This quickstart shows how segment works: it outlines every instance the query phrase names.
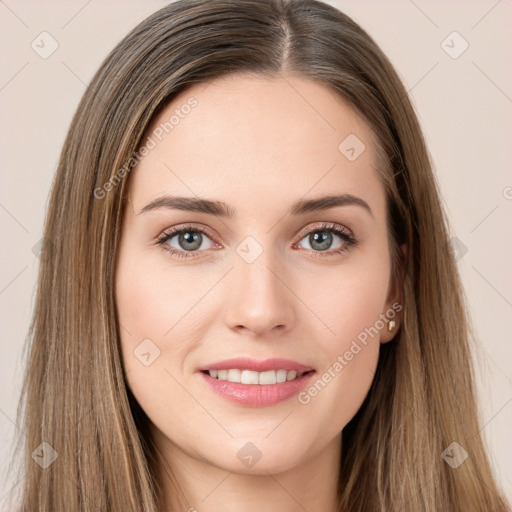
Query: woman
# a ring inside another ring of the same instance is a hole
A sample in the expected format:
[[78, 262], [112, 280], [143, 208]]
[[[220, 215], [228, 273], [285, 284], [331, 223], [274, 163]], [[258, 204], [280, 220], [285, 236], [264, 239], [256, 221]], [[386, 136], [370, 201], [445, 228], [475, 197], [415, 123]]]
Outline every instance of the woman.
[[395, 70], [370, 37], [354, 22], [334, 8], [318, 1], [178, 0], [141, 22], [109, 55], [87, 89], [72, 122], [54, 181], [46, 224], [30, 354], [21, 406], [27, 437], [21, 510], [84, 511], [273, 510], [392, 511], [509, 511], [496, 483], [480, 436], [468, 340], [470, 329], [439, 194], [417, 119]]

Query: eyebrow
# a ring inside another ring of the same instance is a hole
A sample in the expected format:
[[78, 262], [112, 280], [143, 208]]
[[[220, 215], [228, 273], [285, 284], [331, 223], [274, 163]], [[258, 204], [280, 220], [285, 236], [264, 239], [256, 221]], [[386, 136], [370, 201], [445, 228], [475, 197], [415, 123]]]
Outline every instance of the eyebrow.
[[[156, 199], [145, 206], [138, 214], [162, 208], [203, 213], [230, 219], [236, 217], [236, 209], [221, 201], [192, 197], [171, 196], [167, 195]], [[340, 195], [329, 195], [307, 200], [301, 199], [294, 202], [291, 207], [289, 213], [292, 215], [302, 215], [313, 212], [323, 211], [336, 207], [354, 205], [362, 207], [373, 217], [373, 213], [368, 203], [361, 198], [348, 194], [342, 194]]]

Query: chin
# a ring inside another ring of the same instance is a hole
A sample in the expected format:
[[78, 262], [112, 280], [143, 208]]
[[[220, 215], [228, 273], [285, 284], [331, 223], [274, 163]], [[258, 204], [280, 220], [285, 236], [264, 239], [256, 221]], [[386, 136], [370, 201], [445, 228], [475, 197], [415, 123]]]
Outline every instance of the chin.
[[[286, 471], [300, 464], [302, 460], [297, 451], [296, 447], [291, 445], [286, 448], [280, 443], [280, 446], [274, 446], [273, 443], [268, 441], [259, 443], [256, 439], [254, 442], [249, 441], [237, 442], [236, 447], [232, 448], [227, 446], [221, 453], [209, 454], [206, 460], [208, 463], [216, 467], [239, 474], [258, 475], [278, 474]], [[234, 456], [225, 456], [228, 452]], [[307, 458], [304, 454], [304, 460]]]

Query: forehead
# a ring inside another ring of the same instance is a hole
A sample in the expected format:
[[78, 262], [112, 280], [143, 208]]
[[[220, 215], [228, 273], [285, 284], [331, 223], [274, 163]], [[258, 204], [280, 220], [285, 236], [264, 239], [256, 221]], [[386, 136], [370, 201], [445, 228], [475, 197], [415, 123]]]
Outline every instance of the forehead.
[[141, 201], [151, 200], [163, 194], [196, 195], [234, 202], [249, 202], [254, 197], [289, 203], [305, 195], [311, 196], [335, 192], [370, 197], [383, 194], [376, 170], [383, 162], [377, 161], [376, 138], [368, 125], [349, 103], [329, 87], [316, 81], [287, 76], [267, 77], [239, 74], [215, 79], [208, 83], [195, 84], [180, 93], [153, 119], [142, 140], [150, 149], [132, 173], [131, 196], [137, 206], [142, 207]]

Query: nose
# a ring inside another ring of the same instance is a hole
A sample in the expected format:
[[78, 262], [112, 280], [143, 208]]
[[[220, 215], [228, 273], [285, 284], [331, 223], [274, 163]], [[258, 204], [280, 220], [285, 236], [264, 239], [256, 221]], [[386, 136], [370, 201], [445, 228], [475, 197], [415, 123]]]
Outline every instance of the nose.
[[288, 282], [290, 278], [283, 265], [277, 263], [275, 259], [270, 257], [270, 250], [265, 250], [254, 262], [250, 263], [237, 256], [235, 261], [234, 268], [229, 277], [230, 282], [226, 284], [226, 292], [228, 296], [225, 312], [225, 321], [229, 328], [238, 331], [255, 336], [263, 336], [273, 333], [282, 333], [291, 328], [296, 319], [295, 301], [297, 300], [293, 292], [293, 283]]

